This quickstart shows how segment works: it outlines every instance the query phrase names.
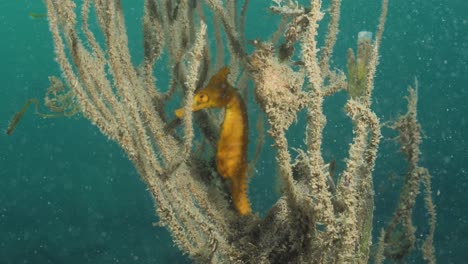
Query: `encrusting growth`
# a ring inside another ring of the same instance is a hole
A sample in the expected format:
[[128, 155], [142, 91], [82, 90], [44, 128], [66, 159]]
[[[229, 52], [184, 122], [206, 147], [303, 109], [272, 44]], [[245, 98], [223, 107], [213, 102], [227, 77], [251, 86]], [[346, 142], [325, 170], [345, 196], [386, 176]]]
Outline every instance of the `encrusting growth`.
[[[236, 209], [240, 215], [245, 215], [251, 213], [250, 203], [247, 194], [247, 179], [246, 174], [248, 165], [247, 158], [248, 134], [248, 121], [245, 103], [238, 91], [227, 82], [227, 77], [229, 73], [229, 69], [226, 66], [211, 78], [207, 86], [197, 92], [194, 96], [192, 110], [195, 111], [208, 108], [225, 108], [225, 113], [217, 146], [217, 152], [216, 156], [217, 162], [217, 169], [219, 174], [230, 181], [232, 200]], [[182, 118], [185, 114], [183, 108], [174, 111], [177, 117]]]

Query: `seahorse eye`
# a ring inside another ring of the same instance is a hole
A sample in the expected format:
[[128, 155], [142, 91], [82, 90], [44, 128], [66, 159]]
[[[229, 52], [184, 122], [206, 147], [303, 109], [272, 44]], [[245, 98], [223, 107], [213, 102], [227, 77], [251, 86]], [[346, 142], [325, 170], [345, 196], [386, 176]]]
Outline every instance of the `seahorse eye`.
[[198, 97], [198, 102], [200, 103], [204, 103], [208, 102], [208, 98], [209, 99], [207, 95], [203, 94], [200, 94]]

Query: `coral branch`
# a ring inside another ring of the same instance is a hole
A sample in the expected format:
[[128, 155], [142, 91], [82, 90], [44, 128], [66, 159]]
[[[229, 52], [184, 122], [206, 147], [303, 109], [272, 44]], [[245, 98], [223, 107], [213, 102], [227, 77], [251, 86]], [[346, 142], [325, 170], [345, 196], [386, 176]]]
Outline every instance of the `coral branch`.
[[[253, 8], [253, 2], [211, 0], [199, 1], [145, 0], [143, 8], [141, 62], [136, 66], [129, 45], [121, 2], [110, 0], [82, 0], [81, 15], [77, 15], [75, 2], [71, 0], [46, 0], [49, 22], [56, 58], [70, 92], [63, 95], [58, 89], [47, 94], [46, 105], [55, 112], [76, 113], [76, 109], [123, 149], [137, 170], [154, 200], [160, 224], [169, 230], [176, 245], [198, 263], [365, 263], [369, 260], [372, 237], [374, 198], [373, 174], [381, 136], [379, 120], [371, 108], [371, 97], [387, 11], [388, 0], [382, 0], [382, 10], [375, 41], [359, 42], [357, 56], [350, 50], [347, 72], [332, 64], [341, 11], [341, 0], [332, 0], [325, 38], [318, 36], [324, 13], [321, 0], [311, 0], [307, 7], [294, 0], [273, 0], [270, 10], [281, 19], [278, 27], [271, 36], [266, 36], [272, 43], [255, 40], [249, 45], [245, 39], [245, 30], [256, 28], [249, 24], [247, 8]], [[393, 126], [398, 132], [402, 153], [409, 162], [406, 182], [400, 197], [400, 205], [380, 238], [376, 262], [381, 263], [384, 258], [401, 260], [414, 246], [415, 238], [411, 215], [421, 180], [425, 187], [425, 202], [429, 215], [429, 231], [423, 246], [424, 257], [430, 264], [435, 262], [433, 243], [436, 217], [428, 171], [419, 165], [420, 126], [416, 118], [416, 90], [410, 89], [408, 113], [400, 118]], [[353, 125], [353, 138], [343, 172], [335, 179], [335, 160], [326, 165], [323, 157], [324, 133], [327, 120], [323, 107], [326, 97], [347, 89], [349, 96], [345, 109]], [[259, 158], [266, 129], [274, 144], [278, 172], [283, 184], [281, 196], [262, 219], [255, 213], [256, 202], [248, 199], [246, 174], [255, 178], [253, 167]], [[254, 120], [257, 115], [245, 110], [256, 102], [268, 121], [265, 128], [261, 118], [257, 120], [258, 139], [253, 161], [248, 165], [248, 116]], [[302, 136], [306, 145], [291, 152], [293, 144], [287, 134], [291, 126], [297, 121], [306, 123]], [[38, 102], [32, 99], [14, 118], [7, 133], [11, 133], [29, 104]], [[176, 111], [177, 120], [171, 121], [173, 104], [184, 104], [184, 108]], [[255, 102], [249, 98], [249, 83], [254, 83]], [[320, 48], [317, 39], [325, 39], [324, 47]], [[206, 110], [221, 107], [222, 113]], [[169, 81], [168, 87], [161, 87], [164, 79]], [[214, 48], [210, 48], [210, 39], [214, 39]], [[401, 245], [394, 244], [396, 239], [405, 243]], [[214, 77], [209, 77], [227, 63]], [[228, 67], [232, 72], [226, 82]]]

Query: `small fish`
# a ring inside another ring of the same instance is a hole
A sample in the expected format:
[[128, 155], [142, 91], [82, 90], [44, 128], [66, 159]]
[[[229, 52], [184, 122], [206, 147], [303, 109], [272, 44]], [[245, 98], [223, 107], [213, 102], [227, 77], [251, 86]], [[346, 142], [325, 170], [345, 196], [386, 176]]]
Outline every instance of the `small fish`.
[[47, 18], [47, 14], [45, 13], [37, 13], [31, 12], [28, 14], [30, 18], [35, 19], [40, 19]]
[[334, 158], [329, 164], [329, 173], [332, 179], [334, 179], [336, 172], [337, 165], [336, 163], [336, 159]]
[[19, 112], [15, 113], [15, 114], [6, 131], [7, 136], [8, 135], [11, 135], [19, 122], [22, 118], [26, 111], [29, 107], [32, 104], [36, 104], [36, 112], [37, 110], [38, 101], [36, 98], [32, 98], [27, 100]]

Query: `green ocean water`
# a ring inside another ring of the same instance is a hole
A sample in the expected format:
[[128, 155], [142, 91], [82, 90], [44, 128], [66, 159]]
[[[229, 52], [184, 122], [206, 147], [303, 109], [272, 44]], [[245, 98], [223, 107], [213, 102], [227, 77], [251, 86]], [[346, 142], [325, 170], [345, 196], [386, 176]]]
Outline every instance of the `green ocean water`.
[[[190, 263], [174, 245], [167, 231], [152, 224], [158, 221], [152, 200], [136, 172], [119, 147], [104, 136], [84, 118], [40, 119], [30, 109], [11, 137], [0, 133], [0, 264], [7, 263]], [[433, 198], [437, 208], [437, 227], [434, 242], [438, 263], [466, 263], [468, 243], [468, 119], [468, 2], [461, 0], [436, 1], [432, 0], [390, 0], [388, 17], [375, 84], [373, 108], [382, 122], [392, 120], [406, 110], [405, 102], [406, 88], [417, 77], [419, 81], [419, 97], [418, 116], [424, 131], [424, 141], [422, 145], [421, 165], [429, 169], [433, 177]], [[54, 58], [53, 46], [46, 18], [32, 18], [30, 14], [45, 14], [44, 2], [29, 0], [0, 0], [0, 130], [6, 129], [11, 118], [21, 107], [27, 98], [43, 98], [50, 75], [61, 75]], [[396, 134], [385, 128], [374, 179], [376, 191], [375, 232], [387, 222], [396, 206], [397, 190], [401, 181], [388, 175], [405, 173], [405, 163], [398, 155], [398, 147], [390, 138]], [[333, 64], [339, 68], [344, 68], [347, 48], [356, 46], [356, 33], [362, 30], [375, 31], [380, 9], [380, 1], [343, 1], [340, 31], [334, 53]], [[326, 100], [325, 111], [329, 118], [325, 132], [324, 155], [325, 161], [338, 160], [338, 169], [342, 168], [348, 145], [352, 138], [349, 121], [342, 110], [346, 95], [342, 92]], [[253, 210], [262, 214], [277, 200], [274, 155], [268, 138], [249, 188]], [[278, 23], [278, 17], [270, 15], [267, 8], [269, 1], [251, 1], [247, 22], [247, 39], [262, 38], [273, 31]], [[135, 61], [142, 57], [141, 42], [141, 29], [142, 0], [123, 0], [131, 50]], [[418, 239], [428, 231], [427, 217], [421, 198], [417, 200], [414, 220], [418, 227]], [[298, 136], [305, 125], [300, 120], [287, 132], [294, 148], [303, 146], [303, 139]], [[408, 258], [407, 263], [423, 263], [418, 252]], [[157, 85], [163, 87], [169, 81], [160, 78]], [[258, 114], [252, 106], [251, 117]]]

